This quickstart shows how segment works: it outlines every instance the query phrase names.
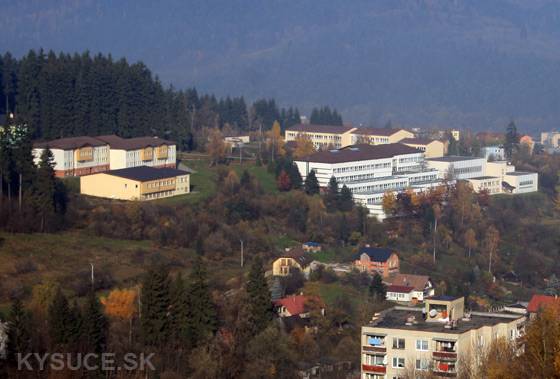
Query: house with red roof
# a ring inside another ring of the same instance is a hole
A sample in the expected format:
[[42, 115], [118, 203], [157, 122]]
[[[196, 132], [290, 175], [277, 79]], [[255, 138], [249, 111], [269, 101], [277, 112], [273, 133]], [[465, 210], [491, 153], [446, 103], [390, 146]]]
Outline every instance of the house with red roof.
[[[395, 295], [394, 298], [389, 298], [389, 287], [387, 290], [387, 299], [392, 300], [411, 301], [415, 299], [418, 301], [423, 301], [428, 297], [434, 296], [435, 289], [430, 277], [422, 275], [402, 274], [397, 274], [394, 279], [391, 287], [396, 287], [403, 291], [408, 291], [408, 288], [413, 287], [412, 291], [406, 292], [400, 292], [394, 291]], [[408, 296], [402, 296], [406, 294], [411, 298], [409, 300], [403, 300]]]
[[392, 286], [387, 287], [386, 292], [386, 296], [387, 300], [402, 301], [410, 302], [413, 298], [414, 287], [406, 286], [390, 285]]
[[529, 314], [529, 318], [533, 318], [540, 309], [545, 308], [551, 305], [555, 304], [560, 305], [560, 303], [557, 296], [533, 295], [527, 307], [527, 311]]
[[[274, 308], [278, 313], [279, 317], [285, 317], [298, 316], [301, 318], [308, 318], [310, 315], [309, 302], [310, 300], [308, 296], [301, 295], [297, 295], [278, 300], [273, 302]], [[321, 310], [321, 314], [324, 315], [325, 305], [319, 300], [319, 306]]]

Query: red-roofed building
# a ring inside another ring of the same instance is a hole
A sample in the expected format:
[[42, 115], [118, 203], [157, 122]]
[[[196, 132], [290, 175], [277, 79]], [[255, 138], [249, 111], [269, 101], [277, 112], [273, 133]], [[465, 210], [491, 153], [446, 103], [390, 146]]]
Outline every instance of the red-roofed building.
[[[274, 301], [274, 307], [277, 311], [280, 317], [288, 317], [297, 315], [302, 318], [306, 318], [309, 317], [309, 310], [307, 305], [309, 298], [303, 295], [297, 295]], [[325, 305], [320, 301], [321, 314], [324, 315]]]
[[560, 304], [559, 300], [556, 296], [534, 295], [531, 299], [527, 308], [527, 312], [529, 313], [530, 317], [534, 317], [534, 315], [540, 310], [538, 309], [544, 308], [553, 304]]

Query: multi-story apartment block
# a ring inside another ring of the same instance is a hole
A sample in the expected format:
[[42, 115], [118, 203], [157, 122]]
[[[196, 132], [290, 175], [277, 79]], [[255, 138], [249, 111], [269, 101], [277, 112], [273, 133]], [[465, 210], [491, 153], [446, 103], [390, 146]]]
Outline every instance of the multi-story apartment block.
[[362, 327], [361, 346], [361, 379], [395, 379], [405, 377], [415, 377], [414, 373], [431, 370], [439, 377], [456, 377], [458, 372], [468, 366], [477, 364], [477, 358], [494, 339], [503, 337], [515, 344], [521, 341], [524, 331], [526, 317], [518, 314], [505, 314], [474, 312], [468, 313], [464, 312], [464, 297], [439, 296], [425, 299], [425, 308], [394, 307], [375, 315], [370, 324]]
[[110, 145], [110, 154], [111, 170], [117, 169], [141, 166], [160, 167], [176, 167], [176, 146], [175, 142], [160, 139], [152, 137], [141, 137], [126, 139], [113, 135], [101, 136], [96, 138]]
[[109, 170], [110, 168], [110, 149], [109, 144], [96, 138], [84, 136], [60, 139], [43, 143], [34, 144], [33, 151], [35, 163], [38, 163], [42, 151], [48, 146], [53, 153], [55, 166], [54, 165], [55, 175], [60, 178], [86, 175]]
[[35, 144], [33, 150], [36, 164], [42, 152], [48, 146], [53, 153], [55, 164], [55, 173], [57, 177], [68, 177], [88, 175], [105, 171], [139, 166], [164, 167], [176, 168], [176, 146], [174, 142], [151, 137], [142, 137], [126, 139], [113, 135], [97, 137], [78, 137], [66, 138]]
[[326, 188], [331, 177], [334, 176], [340, 185], [346, 185], [351, 191], [355, 200], [366, 206], [371, 214], [383, 219], [385, 215], [381, 205], [383, 196], [388, 190], [399, 192], [411, 186], [417, 192], [442, 183], [437, 169], [428, 169], [425, 164], [424, 153], [418, 149], [398, 143], [393, 144], [375, 145], [362, 144], [350, 146], [336, 150], [318, 152], [309, 156], [300, 158], [295, 161], [304, 180], [310, 171], [314, 170], [320, 186]]
[[374, 145], [396, 143], [405, 138], [411, 138], [414, 136], [411, 132], [400, 129], [377, 128], [359, 127], [361, 128], [323, 125], [297, 124], [287, 129], [285, 133], [285, 142], [295, 141], [300, 133], [308, 135], [317, 149], [324, 150], [328, 148], [339, 149], [351, 145], [368, 143]]
[[442, 178], [447, 177], [459, 180], [468, 180], [472, 185], [474, 190], [478, 192], [483, 189], [488, 189], [491, 195], [500, 193], [517, 194], [534, 192], [538, 191], [538, 174], [527, 172], [515, 172], [515, 166], [510, 165], [507, 161], [501, 161], [487, 162], [485, 158], [454, 156], [447, 156], [438, 158], [428, 159], [427, 162], [428, 167], [438, 169]]
[[354, 129], [351, 133], [351, 137], [350, 144], [367, 143], [378, 145], [379, 144], [388, 144], [400, 142], [404, 139], [414, 137], [414, 133], [401, 129], [379, 128], [362, 127]]
[[330, 147], [340, 148], [351, 144], [351, 132], [357, 128], [350, 127], [334, 126], [324, 125], [298, 124], [292, 126], [285, 131], [285, 142], [294, 141], [297, 139], [298, 134], [305, 134], [310, 138], [317, 149], [326, 149]]

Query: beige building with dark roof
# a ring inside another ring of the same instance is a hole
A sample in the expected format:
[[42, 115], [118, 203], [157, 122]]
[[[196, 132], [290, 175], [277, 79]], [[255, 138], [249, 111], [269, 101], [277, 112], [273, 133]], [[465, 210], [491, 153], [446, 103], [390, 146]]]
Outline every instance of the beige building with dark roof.
[[307, 276], [311, 271], [311, 264], [313, 259], [306, 254], [301, 248], [295, 248], [283, 254], [273, 262], [273, 275], [278, 276], [285, 276], [289, 275], [295, 271], [298, 270]]
[[285, 131], [285, 142], [296, 141], [298, 134], [305, 134], [310, 138], [317, 149], [326, 149], [329, 147], [340, 148], [351, 144], [351, 132], [357, 128], [349, 127], [326, 125], [298, 124], [292, 126]]
[[399, 142], [408, 146], [416, 148], [424, 152], [426, 159], [440, 157], [444, 157], [444, 151], [445, 147], [443, 142], [436, 140], [429, 139], [423, 138], [405, 138], [399, 141]]
[[376, 145], [383, 144], [388, 144], [400, 142], [402, 139], [415, 137], [413, 133], [402, 129], [379, 128], [367, 127], [361, 127], [351, 132], [351, 144], [363, 143], [367, 143]]
[[174, 196], [184, 194], [190, 193], [190, 173], [188, 172], [171, 168], [157, 168], [145, 166], [135, 167], [108, 171], [91, 175], [84, 176], [80, 178], [81, 193], [86, 195], [123, 200], [137, 200], [142, 201]]

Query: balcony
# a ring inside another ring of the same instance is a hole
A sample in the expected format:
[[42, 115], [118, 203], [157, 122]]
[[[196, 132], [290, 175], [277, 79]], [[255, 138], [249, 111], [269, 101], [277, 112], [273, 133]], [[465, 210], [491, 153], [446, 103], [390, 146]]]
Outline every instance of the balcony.
[[455, 352], [445, 352], [441, 351], [439, 352], [433, 352], [433, 358], [435, 359], [439, 359], [439, 360], [443, 358], [443, 359], [456, 360], [457, 358], [457, 353]]
[[362, 370], [364, 371], [378, 373], [386, 373], [386, 366], [380, 366], [366, 365], [362, 365]]
[[384, 346], [363, 346], [362, 350], [365, 352], [384, 353], [386, 353], [386, 347]]

